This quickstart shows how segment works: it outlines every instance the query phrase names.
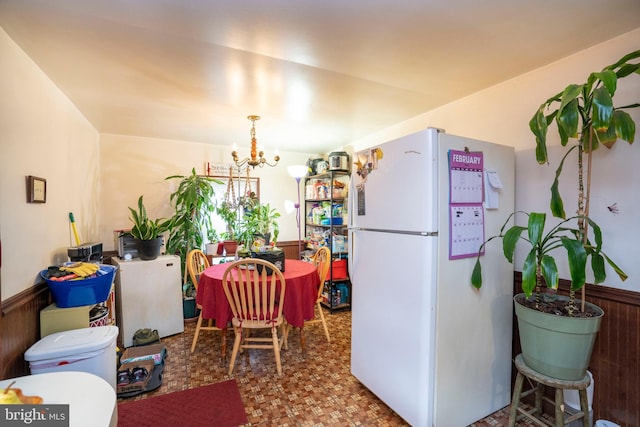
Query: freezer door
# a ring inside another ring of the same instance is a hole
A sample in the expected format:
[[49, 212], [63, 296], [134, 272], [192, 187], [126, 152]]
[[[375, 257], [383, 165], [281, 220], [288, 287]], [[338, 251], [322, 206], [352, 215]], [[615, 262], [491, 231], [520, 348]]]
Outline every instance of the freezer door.
[[435, 250], [437, 238], [433, 237], [360, 231], [355, 231], [350, 234], [353, 247], [351, 278], [352, 282], [352, 340], [351, 371], [354, 376], [409, 423], [414, 426], [432, 426], [434, 350], [435, 279], [436, 275]]
[[353, 187], [351, 193], [350, 226], [356, 227], [429, 232], [436, 230], [435, 208], [437, 181], [437, 131], [429, 129], [394, 140], [357, 154], [354, 160], [364, 164], [371, 163], [366, 173], [356, 168], [352, 174]]

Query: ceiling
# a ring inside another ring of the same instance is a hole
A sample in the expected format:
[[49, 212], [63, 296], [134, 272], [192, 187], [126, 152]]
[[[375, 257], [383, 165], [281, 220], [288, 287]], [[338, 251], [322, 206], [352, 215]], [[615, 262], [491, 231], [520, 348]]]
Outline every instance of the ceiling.
[[225, 0], [0, 0], [0, 25], [68, 97], [100, 133], [119, 134], [248, 147], [251, 113], [263, 117], [256, 124], [256, 137], [266, 150], [325, 152], [452, 101], [637, 28], [640, 22], [640, 0], [623, 0]]

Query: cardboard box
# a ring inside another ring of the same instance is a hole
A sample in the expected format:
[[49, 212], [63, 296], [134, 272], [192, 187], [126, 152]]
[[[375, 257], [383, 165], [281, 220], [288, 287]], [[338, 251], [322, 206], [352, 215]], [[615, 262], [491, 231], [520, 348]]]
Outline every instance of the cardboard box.
[[152, 372], [154, 368], [154, 364], [153, 360], [141, 360], [143, 361], [134, 362], [122, 363], [118, 370], [120, 371], [124, 371], [128, 369], [130, 371], [137, 367], [141, 367], [146, 369], [148, 374], [143, 382], [133, 383], [135, 384], [119, 385], [117, 387], [117, 394], [141, 391], [146, 390], [147, 385], [151, 377]]
[[166, 354], [166, 347], [162, 344], [153, 344], [151, 345], [127, 348], [123, 353], [120, 360], [121, 364], [129, 363], [133, 363], [147, 360], [151, 360], [156, 365], [161, 364]]

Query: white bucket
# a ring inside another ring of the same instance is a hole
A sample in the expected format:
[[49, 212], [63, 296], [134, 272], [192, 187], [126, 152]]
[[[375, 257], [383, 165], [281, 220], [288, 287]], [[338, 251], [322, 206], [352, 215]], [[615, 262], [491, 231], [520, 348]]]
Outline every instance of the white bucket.
[[605, 420], [597, 420], [595, 426], [598, 427], [619, 427], [621, 426], [613, 422]]
[[[580, 411], [580, 405], [579, 394], [578, 390], [563, 389], [563, 391], [565, 404], [578, 411]], [[587, 388], [588, 408], [590, 412], [592, 409], [593, 396], [594, 386], [594, 380], [592, 375], [590, 371], [586, 371], [590, 378], [590, 384]]]
[[[579, 392], [578, 390], [564, 389], [563, 391], [565, 407], [565, 412], [567, 417], [581, 411], [580, 407]], [[593, 424], [593, 415], [592, 406], [593, 400], [594, 380], [590, 371], [587, 371], [591, 381], [589, 386], [587, 388], [588, 410], [589, 424], [591, 427]], [[581, 427], [583, 424], [581, 419], [572, 422], [565, 425], [568, 427]]]
[[45, 337], [37, 342], [26, 351], [24, 355], [25, 360], [29, 362], [31, 374], [37, 374], [49, 372], [68, 371], [78, 371], [90, 373], [101, 377], [116, 390], [116, 366], [117, 362], [116, 345], [118, 330], [117, 326], [101, 326], [97, 327], [78, 329], [54, 333]]

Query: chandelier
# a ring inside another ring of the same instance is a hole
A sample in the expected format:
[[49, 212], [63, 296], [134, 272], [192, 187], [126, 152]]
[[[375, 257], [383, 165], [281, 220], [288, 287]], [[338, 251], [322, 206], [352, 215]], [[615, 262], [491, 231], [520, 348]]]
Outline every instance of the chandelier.
[[251, 148], [250, 157], [239, 160], [237, 151], [236, 151], [235, 147], [231, 154], [236, 165], [239, 168], [245, 165], [245, 164], [254, 168], [257, 166], [262, 167], [266, 164], [271, 167], [276, 166], [280, 158], [277, 154], [274, 157], [274, 163], [269, 163], [264, 157], [264, 153], [262, 150], [258, 151], [257, 146], [257, 141], [255, 135], [255, 121], [260, 119], [260, 117], [255, 115], [251, 115], [247, 117], [252, 123], [251, 134]]

